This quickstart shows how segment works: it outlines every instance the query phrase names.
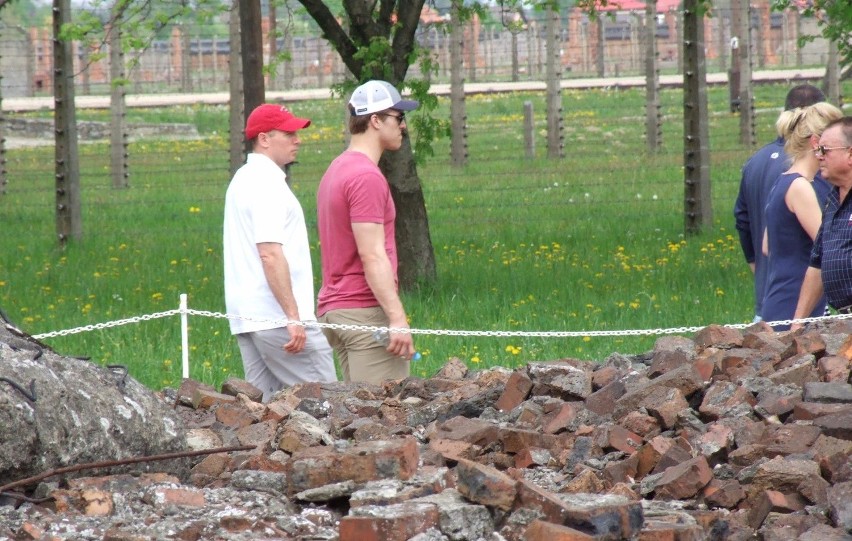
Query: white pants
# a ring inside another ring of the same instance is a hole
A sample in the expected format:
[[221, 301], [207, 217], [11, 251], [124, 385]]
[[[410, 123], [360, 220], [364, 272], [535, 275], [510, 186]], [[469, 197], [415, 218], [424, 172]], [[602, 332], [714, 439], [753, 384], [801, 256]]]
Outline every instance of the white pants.
[[306, 326], [306, 344], [301, 352], [292, 355], [282, 348], [291, 338], [286, 328], [280, 328], [244, 333], [236, 335], [243, 362], [246, 381], [263, 391], [263, 401], [268, 402], [275, 393], [286, 387], [305, 382], [332, 382], [337, 380], [331, 348], [320, 328], [316, 327]]

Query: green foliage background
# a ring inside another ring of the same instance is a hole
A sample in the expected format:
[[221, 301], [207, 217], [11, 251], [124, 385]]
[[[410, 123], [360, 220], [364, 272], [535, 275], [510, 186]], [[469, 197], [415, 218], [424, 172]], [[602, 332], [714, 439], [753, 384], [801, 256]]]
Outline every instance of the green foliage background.
[[[738, 145], [739, 116], [729, 113], [727, 88], [711, 88], [709, 122], [714, 225], [696, 237], [683, 236], [682, 97], [679, 89], [663, 90], [663, 150], [649, 155], [644, 145], [644, 93], [639, 89], [567, 91], [563, 94], [566, 159], [545, 158], [543, 93], [486, 94], [467, 97], [469, 166], [451, 167], [447, 139], [435, 142], [436, 155], [419, 168], [438, 265], [438, 284], [404, 295], [413, 328], [436, 331], [414, 338], [424, 358], [414, 366], [414, 375], [429, 376], [451, 357], [459, 357], [475, 369], [566, 357], [603, 360], [613, 352], [642, 353], [661, 335], [593, 337], [591, 331], [639, 330], [750, 322], [752, 315], [752, 276], [741, 255], [731, 213], [742, 164], [753, 150]], [[188, 293], [190, 309], [223, 311], [221, 225], [224, 191], [229, 181], [226, 107], [198, 106], [128, 110], [128, 122], [188, 122], [196, 125], [202, 137], [196, 140], [144, 139], [130, 143], [131, 188], [112, 189], [106, 143], [80, 144], [85, 238], [62, 249], [55, 243], [52, 146], [14, 149], [7, 154], [10, 184], [0, 199], [0, 305], [10, 319], [32, 335], [176, 309], [180, 293]], [[174, 316], [45, 340], [61, 354], [90, 357], [96, 363], [128, 365], [130, 374], [153, 388], [178, 385], [181, 377], [179, 319]], [[298, 164], [292, 168], [293, 189], [303, 206], [313, 236], [316, 184], [328, 164], [344, 147], [340, 102], [306, 101], [289, 104], [296, 113], [314, 120], [304, 136]], [[239, 354], [224, 318], [190, 317], [190, 376], [217, 385], [230, 375], [242, 376]], [[756, 91], [758, 141], [768, 142], [788, 85], [762, 85]], [[453, 336], [445, 331], [577, 331], [577, 338]], [[524, 157], [523, 108], [528, 101], [537, 113], [535, 158]], [[106, 120], [104, 111], [80, 110], [77, 118]], [[439, 97], [436, 115], [448, 115], [448, 99]], [[319, 282], [319, 250], [312, 235], [317, 287]]]

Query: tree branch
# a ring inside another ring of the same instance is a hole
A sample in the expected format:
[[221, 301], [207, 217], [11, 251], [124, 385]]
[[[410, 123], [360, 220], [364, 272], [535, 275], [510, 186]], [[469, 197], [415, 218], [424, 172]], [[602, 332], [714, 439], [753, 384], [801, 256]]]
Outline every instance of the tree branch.
[[358, 49], [350, 38], [343, 29], [340, 24], [324, 3], [319, 0], [298, 0], [313, 19], [316, 21], [323, 33], [323, 37], [332, 44], [339, 54], [344, 63], [355, 77], [359, 77], [363, 66], [362, 62], [353, 58]]
[[416, 31], [420, 22], [420, 17], [425, 0], [400, 0], [398, 14], [398, 23], [393, 38], [393, 53], [392, 66], [395, 83], [403, 81], [410, 65], [408, 56], [414, 49]]

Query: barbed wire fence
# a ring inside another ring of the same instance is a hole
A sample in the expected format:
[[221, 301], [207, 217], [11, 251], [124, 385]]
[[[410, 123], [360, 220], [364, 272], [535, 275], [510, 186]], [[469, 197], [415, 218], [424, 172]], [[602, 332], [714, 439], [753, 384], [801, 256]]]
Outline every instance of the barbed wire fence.
[[[169, 36], [153, 41], [148, 48], [125, 58], [129, 94], [156, 93], [228, 92], [228, 66], [231, 56], [228, 26], [224, 20], [218, 26], [184, 24], [173, 27]], [[595, 22], [577, 8], [560, 17], [561, 69], [564, 77], [641, 75], [643, 71], [642, 27], [646, 24], [644, 11], [616, 11]], [[495, 9], [490, 17], [469, 22], [464, 29], [463, 48], [468, 82], [500, 80], [542, 80], [545, 76], [545, 15], [534, 11], [522, 25], [506, 24], [506, 16]], [[309, 27], [297, 34], [291, 27], [280, 28], [272, 46], [269, 29], [264, 29], [265, 65], [275, 65], [267, 77], [268, 90], [325, 88], [346, 78], [346, 69], [331, 46]], [[757, 2], [750, 12], [749, 28], [755, 69], [825, 66], [829, 58], [829, 45], [822, 37], [800, 46], [798, 38], [820, 34], [815, 19], [802, 17], [797, 10], [770, 11], [768, 2]], [[2, 94], [5, 98], [51, 96], [53, 75], [52, 56], [53, 38], [49, 28], [24, 28], [0, 24], [0, 65], [2, 72], [20, 75], [2, 79]], [[732, 67], [732, 11], [728, 8], [717, 8], [704, 21], [708, 72], [726, 72]], [[683, 18], [676, 8], [657, 12], [654, 25], [661, 70], [681, 73]], [[74, 43], [75, 82], [79, 95], [107, 95], [111, 92], [109, 58], [100, 58], [80, 43]], [[445, 20], [421, 21], [417, 35], [419, 44], [431, 52], [439, 67], [437, 74], [427, 74], [435, 82], [450, 82], [450, 38]], [[425, 76], [412, 65], [411, 76]], [[278, 59], [270, 57], [270, 51], [283, 53]]]

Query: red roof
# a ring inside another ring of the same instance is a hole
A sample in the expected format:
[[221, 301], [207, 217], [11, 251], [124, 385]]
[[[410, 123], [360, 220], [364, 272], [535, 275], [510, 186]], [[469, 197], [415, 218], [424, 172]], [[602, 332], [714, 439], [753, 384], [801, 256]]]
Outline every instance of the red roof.
[[[616, 11], [644, 11], [646, 7], [646, 2], [642, 0], [608, 0], [607, 6], [598, 6], [598, 10], [603, 12]], [[675, 10], [680, 7], [681, 0], [657, 0], [656, 5], [657, 12], [667, 12], [671, 10]]]

